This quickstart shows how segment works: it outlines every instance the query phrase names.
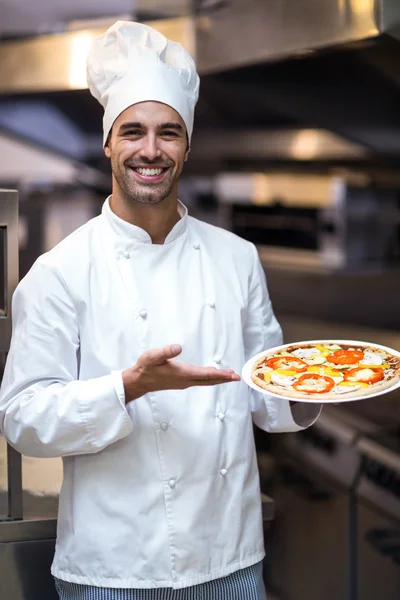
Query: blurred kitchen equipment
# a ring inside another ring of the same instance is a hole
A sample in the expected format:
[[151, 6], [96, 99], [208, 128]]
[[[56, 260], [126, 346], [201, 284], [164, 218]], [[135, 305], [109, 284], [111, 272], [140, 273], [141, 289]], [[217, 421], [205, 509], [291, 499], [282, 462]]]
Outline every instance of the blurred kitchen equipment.
[[[11, 190], [0, 190], [0, 342], [1, 364], [3, 369], [11, 338], [11, 299], [19, 278], [18, 267], [18, 192]], [[7, 450], [8, 480], [9, 484], [8, 495], [8, 518], [22, 519], [22, 486], [21, 457], [14, 449], [8, 446]]]
[[310, 428], [295, 434], [284, 434], [276, 438], [276, 448], [277, 466], [275, 482], [269, 490], [276, 502], [275, 541], [270, 559], [267, 579], [273, 592], [279, 597], [291, 600], [336, 600], [340, 599], [364, 600], [363, 596], [357, 597], [357, 582], [354, 578], [356, 571], [355, 532], [356, 522], [354, 488], [362, 461], [356, 446], [359, 435], [378, 432], [380, 428], [362, 418], [344, 413], [337, 407], [324, 407], [319, 420]]
[[400, 263], [400, 191], [393, 189], [354, 185], [343, 177], [317, 174], [272, 173], [224, 173], [217, 176], [215, 182], [215, 191], [221, 205], [221, 219], [222, 225], [257, 245], [262, 259], [266, 266], [273, 263], [281, 265], [303, 265], [311, 269], [333, 269], [337, 270], [374, 269]]
[[[303, 130], [309, 123], [319, 130], [333, 131], [365, 149], [363, 158], [376, 151], [389, 155], [398, 154], [400, 144], [398, 110], [400, 49], [399, 36], [400, 9], [396, 0], [304, 0], [300, 3], [289, 0], [176, 0], [142, 0], [135, 3], [139, 19], [154, 18], [149, 23], [183, 44], [196, 56], [199, 71], [203, 79], [198, 114], [198, 128], [203, 135], [193, 147], [201, 145], [206, 159], [203, 172], [210, 173], [218, 165], [234, 157], [242, 163], [257, 161], [254, 155], [249, 159], [255, 136], [273, 127], [275, 140], [282, 128], [299, 129], [300, 149], [286, 155], [290, 161], [310, 160], [315, 148], [314, 134]], [[76, 19], [69, 31], [15, 40], [6, 39], [14, 29], [8, 22], [13, 15], [19, 27], [33, 9], [23, 11], [23, 0], [14, 0], [0, 27], [5, 39], [0, 45], [0, 124], [28, 140], [45, 143], [49, 147], [56, 145], [52, 128], [39, 132], [28, 125], [35, 124], [38, 105], [55, 118], [70, 122], [70, 134], [81, 138], [80, 151], [74, 158], [103, 165], [101, 138], [101, 111], [88, 96], [84, 67], [85, 57], [93, 37], [106, 28], [97, 21], [78, 21], [96, 14], [84, 15], [76, 0], [69, 9], [61, 5], [48, 10], [42, 24], [47, 31], [65, 26], [68, 19]], [[246, 133], [216, 156], [214, 150], [219, 138], [228, 128], [235, 137], [239, 128]], [[126, 12], [126, 0], [112, 3], [119, 15]], [[57, 151], [74, 155], [69, 144]], [[179, 14], [181, 18], [164, 20], [159, 17]], [[21, 113], [28, 115], [22, 128]], [[97, 17], [105, 16], [104, 10], [97, 10]], [[275, 145], [271, 137], [265, 145]], [[361, 158], [359, 151], [352, 157]]]
[[11, 298], [18, 281], [18, 192], [11, 190], [4, 190], [0, 189], [0, 294], [0, 351], [4, 353], [8, 351], [11, 338]]
[[[0, 481], [0, 495], [7, 498], [6, 503], [2, 498], [0, 506], [6, 507], [6, 514], [0, 514], [0, 597], [5, 599], [20, 600], [38, 600], [44, 598], [48, 600], [56, 600], [57, 596], [49, 569], [54, 551], [56, 523], [54, 519], [33, 521], [23, 520], [23, 502], [21, 456], [0, 437], [1, 461], [4, 465], [3, 456], [7, 455], [7, 472], [6, 481]], [[11, 338], [11, 299], [19, 278], [18, 267], [18, 192], [11, 190], [0, 190], [0, 349], [3, 369]]]
[[361, 457], [361, 469], [357, 489], [357, 541], [358, 563], [357, 568], [359, 596], [360, 600], [372, 600], [378, 597], [388, 600], [398, 600], [400, 593], [400, 430], [380, 432], [363, 436], [356, 445]]

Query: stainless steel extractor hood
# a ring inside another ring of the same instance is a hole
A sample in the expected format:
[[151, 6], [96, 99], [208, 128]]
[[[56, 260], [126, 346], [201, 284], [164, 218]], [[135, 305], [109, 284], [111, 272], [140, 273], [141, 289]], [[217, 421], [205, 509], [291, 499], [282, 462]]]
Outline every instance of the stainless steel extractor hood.
[[[282, 130], [329, 130], [367, 152], [344, 152], [344, 158], [376, 155], [380, 161], [397, 161], [400, 153], [400, 2], [396, 0], [195, 0], [195, 14], [181, 18], [151, 21], [151, 25], [182, 44], [195, 56], [202, 79], [200, 100], [197, 111], [196, 128], [199, 140], [208, 140], [200, 153], [204, 158], [206, 145], [212, 145], [214, 137], [227, 134], [235, 141], [235, 130], [251, 139], [253, 131], [273, 131], [276, 140]], [[85, 57], [91, 42], [102, 31], [96, 28], [23, 40], [0, 43], [0, 128], [4, 126], [2, 110], [7, 107], [7, 120], [16, 107], [39, 101], [57, 110], [72, 122], [85, 137], [88, 150], [98, 146], [100, 161], [101, 112], [86, 90]], [[240, 162], [241, 158], [237, 145], [233, 157], [226, 143], [222, 160]], [[248, 149], [243, 145], [243, 160], [250, 162]], [[287, 154], [287, 160], [293, 160], [293, 155]], [[93, 159], [93, 149], [87, 153]]]
[[[212, 0], [197, 0], [197, 14], [192, 17], [158, 20], [147, 23], [173, 39], [180, 42], [196, 57], [200, 75], [224, 72], [231, 69], [289, 58], [310, 56], [322, 50], [347, 47], [353, 44], [363, 47], [376, 43], [385, 35], [400, 41], [400, 2], [396, 0]], [[90, 29], [36, 37], [27, 40], [4, 42], [0, 44], [0, 94], [16, 93], [29, 91], [82, 89], [86, 87], [84, 72], [85, 56], [94, 38], [103, 32], [104, 28], [95, 27]]]
[[[0, 95], [4, 95], [78, 90], [87, 89], [86, 72], [86, 57], [94, 40], [105, 31], [106, 27], [96, 27], [89, 29], [69, 31], [57, 34], [40, 36], [28, 39], [7, 41], [0, 44]], [[179, 42], [193, 54], [195, 54], [194, 29], [194, 23], [192, 19], [184, 17], [173, 19], [159, 20], [147, 23], [154, 27], [169, 38]]]
[[215, 1], [210, 7], [205, 0], [200, 0], [197, 27], [198, 61], [200, 71], [205, 74], [257, 63], [291, 57], [303, 57], [325, 49], [356, 43], [375, 40], [384, 34], [398, 39], [400, 35], [400, 3], [396, 0], [248, 0], [225, 0]]
[[[250, 111], [256, 121], [262, 122], [264, 116], [275, 115], [278, 123], [280, 118], [319, 128], [326, 128], [363, 145], [370, 150], [394, 158], [400, 154], [400, 0], [245, 0], [215, 0], [212, 9], [200, 0], [196, 36], [198, 66], [204, 77], [203, 95], [209, 102], [215, 97], [214, 107], [225, 107], [228, 120]], [[234, 113], [229, 110], [231, 101], [236, 109]]]

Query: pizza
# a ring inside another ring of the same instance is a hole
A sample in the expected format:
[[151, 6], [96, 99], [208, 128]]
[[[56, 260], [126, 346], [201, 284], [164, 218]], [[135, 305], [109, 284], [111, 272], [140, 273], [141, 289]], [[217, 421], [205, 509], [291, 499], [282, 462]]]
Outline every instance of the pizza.
[[400, 355], [381, 346], [359, 342], [340, 342], [336, 343], [322, 340], [318, 342], [305, 342], [283, 346], [264, 353], [256, 359], [251, 369], [251, 379], [256, 386], [279, 396], [296, 399], [306, 398], [319, 402], [323, 400], [335, 400], [339, 401], [380, 393], [392, 387], [400, 381]]

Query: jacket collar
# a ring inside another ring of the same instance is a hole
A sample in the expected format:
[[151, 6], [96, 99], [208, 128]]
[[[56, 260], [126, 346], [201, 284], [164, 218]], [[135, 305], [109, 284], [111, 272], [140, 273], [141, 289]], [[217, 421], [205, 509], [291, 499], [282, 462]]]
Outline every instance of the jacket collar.
[[[102, 214], [118, 238], [119, 244], [117, 245], [127, 247], [137, 243], [147, 244], [152, 245], [152, 240], [148, 233], [144, 230], [120, 218], [112, 211], [109, 203], [111, 196], [105, 200], [102, 209]], [[187, 230], [188, 212], [187, 208], [178, 199], [178, 211], [180, 219], [171, 230], [165, 240], [164, 245], [173, 242], [184, 234]]]

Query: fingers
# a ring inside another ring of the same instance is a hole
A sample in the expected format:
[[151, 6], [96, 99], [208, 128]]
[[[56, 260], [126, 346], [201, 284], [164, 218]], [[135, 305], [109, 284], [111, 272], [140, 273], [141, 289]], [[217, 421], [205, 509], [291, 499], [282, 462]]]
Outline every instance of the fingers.
[[193, 385], [213, 385], [225, 383], [230, 382], [238, 382], [242, 378], [232, 370], [221, 370], [214, 368], [193, 368], [190, 379], [193, 381]]
[[194, 387], [201, 386], [210, 386], [219, 385], [232, 382], [236, 382], [240, 381], [240, 377], [236, 375], [235, 376], [231, 376], [231, 378], [229, 379], [221, 379], [223, 378], [202, 380], [193, 381], [190, 385]]
[[166, 363], [167, 361], [176, 357], [182, 352], [182, 346], [175, 344], [164, 347], [160, 349], [153, 349], [146, 352], [137, 360], [143, 365], [161, 365]]

